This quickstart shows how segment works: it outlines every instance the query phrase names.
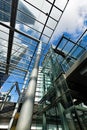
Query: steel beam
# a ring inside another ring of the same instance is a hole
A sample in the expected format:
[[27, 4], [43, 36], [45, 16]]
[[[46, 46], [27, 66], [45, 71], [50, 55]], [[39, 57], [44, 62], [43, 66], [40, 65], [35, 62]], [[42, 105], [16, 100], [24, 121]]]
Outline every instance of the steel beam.
[[28, 86], [27, 91], [25, 95], [25, 99], [22, 107], [18, 121], [16, 128], [16, 130], [30, 130], [31, 128], [32, 119], [33, 111], [34, 104], [35, 92], [37, 83], [38, 69], [39, 63], [41, 52], [41, 45], [42, 45], [40, 41], [38, 48], [36, 59], [34, 67], [31, 74], [30, 81]]
[[[8, 74], [10, 61], [11, 57], [12, 46], [13, 44], [14, 35], [14, 31], [10, 29], [9, 32], [8, 46], [7, 59], [6, 72], [6, 74]], [[18, 0], [13, 0], [12, 3], [11, 16], [10, 22], [10, 26], [13, 28], [15, 28], [16, 19], [17, 9], [18, 4]]]
[[20, 34], [21, 35], [22, 35], [28, 38], [37, 42], [40, 42], [40, 40], [30, 35], [16, 29], [1, 22], [0, 21], [0, 25], [1, 25], [9, 29], [10, 29], [15, 32]]

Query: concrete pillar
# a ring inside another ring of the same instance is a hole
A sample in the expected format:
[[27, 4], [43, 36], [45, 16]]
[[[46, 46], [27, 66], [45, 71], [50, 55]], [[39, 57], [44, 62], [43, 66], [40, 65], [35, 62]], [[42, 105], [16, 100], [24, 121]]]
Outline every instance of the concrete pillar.
[[18, 121], [16, 128], [16, 130], [30, 130], [31, 128], [32, 119], [33, 111], [34, 104], [35, 92], [37, 83], [38, 69], [39, 63], [41, 52], [41, 47], [42, 45], [40, 41], [38, 48], [36, 59], [34, 67], [31, 74], [30, 81], [28, 86], [27, 91], [25, 95], [25, 99], [23, 104], [22, 107]]

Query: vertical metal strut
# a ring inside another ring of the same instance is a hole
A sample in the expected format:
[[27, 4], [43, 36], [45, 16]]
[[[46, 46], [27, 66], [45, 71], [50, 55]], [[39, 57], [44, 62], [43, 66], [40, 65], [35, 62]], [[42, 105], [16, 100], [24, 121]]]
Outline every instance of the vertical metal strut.
[[37, 83], [38, 69], [41, 52], [41, 48], [42, 44], [40, 41], [38, 48], [36, 59], [34, 67], [32, 71], [29, 84], [27, 90], [25, 97], [24, 103], [23, 103], [22, 107], [18, 121], [16, 128], [16, 130], [30, 130], [31, 129], [32, 117], [33, 114], [34, 100], [36, 87]]

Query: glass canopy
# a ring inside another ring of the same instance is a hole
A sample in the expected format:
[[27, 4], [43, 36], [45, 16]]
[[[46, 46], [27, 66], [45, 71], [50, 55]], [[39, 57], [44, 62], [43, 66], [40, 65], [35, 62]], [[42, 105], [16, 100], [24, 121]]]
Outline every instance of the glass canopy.
[[[42, 52], [40, 60], [40, 66], [42, 66], [42, 63], [51, 45], [51, 41], [53, 34], [54, 36], [55, 31], [59, 24], [64, 12], [67, 7], [69, 0], [41, 0], [33, 0], [35, 1], [29, 0], [0, 0], [0, 73], [1, 87], [3, 84], [3, 90], [7, 91], [10, 85], [11, 86], [14, 82], [18, 82], [20, 88], [20, 90], [24, 84], [26, 87], [29, 81], [29, 78], [26, 81], [26, 76], [28, 72], [29, 73], [28, 78], [31, 73], [34, 65], [37, 49], [40, 40], [41, 42], [42, 40]], [[87, 49], [86, 40], [85, 42], [86, 30], [78, 40], [79, 41], [75, 42], [64, 36], [63, 35], [58, 44], [55, 48], [55, 50], [59, 50], [66, 54], [67, 58], [72, 57], [73, 61], [77, 59], [80, 55], [82, 53]], [[62, 59], [60, 54], [58, 58], [60, 62], [64, 63], [64, 57], [62, 57]], [[3, 74], [3, 79], [1, 78], [2, 76]], [[55, 39], [54, 42], [55, 44]]]

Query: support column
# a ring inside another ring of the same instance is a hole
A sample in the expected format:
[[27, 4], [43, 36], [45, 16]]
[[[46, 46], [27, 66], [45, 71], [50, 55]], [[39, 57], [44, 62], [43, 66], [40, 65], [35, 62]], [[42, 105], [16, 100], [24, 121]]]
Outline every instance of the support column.
[[20, 103], [22, 99], [23, 93], [26, 86], [27, 80], [29, 76], [29, 71], [28, 71], [24, 80], [24, 83], [19, 97], [14, 110], [12, 116], [11, 120], [10, 121], [8, 126], [8, 130], [11, 130], [12, 127], [14, 123], [13, 124], [15, 116], [17, 113]]
[[34, 67], [32, 71], [29, 84], [27, 90], [25, 97], [24, 104], [23, 102], [22, 108], [20, 114], [20, 115], [16, 128], [16, 130], [30, 130], [31, 128], [32, 119], [33, 111], [34, 104], [35, 92], [37, 83], [38, 69], [39, 63], [41, 52], [41, 47], [42, 45], [40, 41], [38, 48], [36, 59]]

